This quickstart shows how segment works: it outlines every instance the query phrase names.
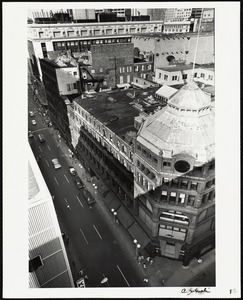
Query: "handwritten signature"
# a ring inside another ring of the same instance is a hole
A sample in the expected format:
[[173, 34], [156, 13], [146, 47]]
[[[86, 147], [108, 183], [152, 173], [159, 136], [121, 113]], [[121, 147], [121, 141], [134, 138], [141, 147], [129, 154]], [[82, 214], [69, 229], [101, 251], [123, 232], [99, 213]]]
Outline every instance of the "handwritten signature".
[[205, 288], [201, 289], [197, 288], [193, 289], [195, 288], [188, 288], [190, 289], [183, 288], [181, 291], [181, 293], [189, 295], [193, 293], [203, 294], [206, 293], [211, 293], [210, 288]]

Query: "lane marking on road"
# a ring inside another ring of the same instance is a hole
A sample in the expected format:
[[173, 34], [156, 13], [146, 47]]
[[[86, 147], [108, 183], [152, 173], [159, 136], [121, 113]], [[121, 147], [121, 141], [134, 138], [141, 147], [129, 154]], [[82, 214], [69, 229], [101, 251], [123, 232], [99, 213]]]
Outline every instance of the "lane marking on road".
[[93, 225], [94, 228], [100, 238], [101, 240], [102, 238], [102, 237], [97, 229], [95, 225]]
[[68, 183], [70, 183], [68, 179], [64, 173], [64, 176]]
[[41, 152], [42, 152], [42, 148], [41, 150], [40, 146], [38, 146]]
[[49, 168], [49, 164], [47, 160], [46, 159], [46, 163], [48, 166]]
[[47, 146], [50, 151], [52, 150], [50, 148], [48, 144]]
[[89, 244], [81, 228], [80, 227], [80, 231], [84, 238], [88, 246], [88, 244]]
[[59, 184], [56, 178], [54, 176], [54, 178], [56, 182], [58, 186]]
[[77, 199], [82, 207], [83, 207], [83, 205], [81, 201], [77, 195], [76, 197]]
[[[108, 281], [108, 279], [106, 282], [110, 288], [110, 285]], [[105, 274], [103, 273], [104, 280], [106, 278]]]
[[117, 267], [124, 279], [129, 287], [130, 287], [130, 286], [126, 278], [118, 265], [117, 266]]

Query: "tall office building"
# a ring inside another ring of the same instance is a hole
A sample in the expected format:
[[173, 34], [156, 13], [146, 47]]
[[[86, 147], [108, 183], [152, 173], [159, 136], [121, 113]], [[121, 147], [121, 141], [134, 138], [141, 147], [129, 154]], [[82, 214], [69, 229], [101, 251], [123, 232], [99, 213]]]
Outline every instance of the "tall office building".
[[147, 9], [147, 13], [150, 17], [150, 20], [153, 21], [157, 20], [158, 21], [163, 21], [165, 17], [165, 15], [166, 9]]
[[28, 155], [28, 192], [28, 212], [29, 234], [29, 288], [46, 288], [69, 287], [74, 287], [74, 284], [69, 263], [61, 233], [53, 203], [52, 197], [43, 178], [32, 151], [29, 146]]

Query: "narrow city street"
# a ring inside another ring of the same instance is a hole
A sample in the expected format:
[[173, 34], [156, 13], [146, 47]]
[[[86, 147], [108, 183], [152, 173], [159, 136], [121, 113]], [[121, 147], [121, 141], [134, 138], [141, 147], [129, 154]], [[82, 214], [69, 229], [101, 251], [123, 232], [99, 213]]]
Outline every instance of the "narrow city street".
[[[39, 166], [49, 189], [52, 195], [61, 230], [69, 237], [68, 245], [66, 242], [67, 251], [71, 264], [73, 261], [77, 273], [81, 270], [88, 275], [87, 286], [93, 287], [98, 286], [103, 278], [107, 277], [108, 281], [102, 286], [119, 287], [132, 287], [145, 286], [143, 280], [142, 273], [138, 273], [132, 266], [129, 259], [121, 248], [115, 235], [113, 230], [111, 230], [98, 208], [97, 204], [94, 204], [93, 210], [90, 210], [82, 192], [76, 186], [68, 169], [69, 165], [67, 159], [69, 153], [63, 154], [61, 150], [54, 139], [58, 139], [56, 131], [45, 123], [43, 114], [39, 111], [40, 107], [33, 98], [33, 94], [30, 90], [29, 105], [29, 109], [35, 113], [35, 117], [29, 118], [29, 130], [33, 132], [33, 137], [28, 139], [35, 156], [39, 158]], [[55, 170], [51, 160], [56, 157], [62, 166], [60, 169]], [[40, 133], [45, 137], [45, 143], [41, 143], [37, 138]], [[37, 124], [33, 125], [30, 119], [35, 119]], [[71, 248], [70, 252], [68, 248]]]

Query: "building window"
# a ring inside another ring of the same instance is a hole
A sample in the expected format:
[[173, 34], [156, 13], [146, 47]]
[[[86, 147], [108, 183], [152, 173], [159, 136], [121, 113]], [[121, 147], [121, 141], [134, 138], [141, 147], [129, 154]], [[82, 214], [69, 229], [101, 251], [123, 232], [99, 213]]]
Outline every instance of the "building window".
[[205, 74], [203, 73], [201, 73], [201, 78], [205, 78]]
[[205, 189], [207, 189], [211, 187], [212, 183], [212, 181], [208, 181], [205, 186]]
[[29, 260], [29, 272], [33, 272], [35, 271], [44, 265], [42, 259], [40, 255], [39, 255], [35, 257], [34, 258]]
[[194, 77], [197, 77], [197, 73], [194, 73]]
[[181, 183], [181, 188], [186, 189], [187, 189], [188, 183], [188, 181], [184, 180], [182, 180]]
[[178, 76], [174, 75], [176, 76], [172, 76], [172, 81], [178, 80]]
[[191, 189], [193, 190], [197, 190], [198, 184], [197, 182], [193, 182], [192, 180], [191, 185]]
[[158, 162], [157, 158], [153, 157], [153, 161], [156, 165]]
[[159, 77], [158, 78], [160, 79], [162, 74], [160, 73], [159, 72]]
[[163, 166], [166, 167], [170, 167], [171, 165], [171, 163], [169, 162], [163, 162]]
[[71, 84], [67, 84], [66, 87], [67, 85], [67, 91], [71, 91]]
[[213, 80], [213, 76], [212, 75], [208, 75], [208, 80]]
[[193, 206], [195, 201], [195, 196], [191, 195], [189, 195], [187, 203], [187, 205]]
[[179, 195], [178, 203], [180, 204], [184, 204], [185, 202], [185, 194], [181, 193]]
[[167, 199], [168, 192], [164, 190], [162, 192], [161, 199], [164, 201], [168, 200]]
[[170, 203], [175, 204], [176, 200], [176, 192], [171, 192], [170, 194], [169, 201]]
[[187, 74], [183, 74], [182, 77], [182, 79], [187, 79], [188, 74], [187, 76]]
[[77, 89], [77, 83], [73, 83], [73, 89]]
[[169, 178], [165, 178], [164, 176], [163, 181], [163, 185], [168, 186], [169, 186]]
[[144, 154], [146, 157], [147, 153], [145, 149], [144, 149], [142, 149], [143, 156]]
[[167, 81], [168, 79], [168, 75], [166, 73], [164, 76], [164, 80]]
[[179, 180], [177, 178], [173, 178], [175, 179], [172, 179], [171, 184], [171, 186], [178, 187]]

